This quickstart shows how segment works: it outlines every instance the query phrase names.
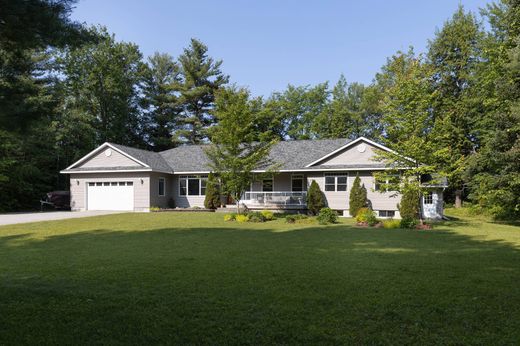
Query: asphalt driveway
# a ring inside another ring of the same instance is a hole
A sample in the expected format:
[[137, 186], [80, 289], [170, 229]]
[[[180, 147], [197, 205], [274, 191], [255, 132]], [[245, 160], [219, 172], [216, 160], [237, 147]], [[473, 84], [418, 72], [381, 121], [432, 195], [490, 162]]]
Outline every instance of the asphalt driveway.
[[75, 212], [69, 211], [54, 211], [52, 212], [44, 212], [22, 213], [0, 214], [0, 226], [5, 225], [24, 223], [56, 220], [87, 217], [119, 213], [123, 213], [120, 211], [79, 211]]

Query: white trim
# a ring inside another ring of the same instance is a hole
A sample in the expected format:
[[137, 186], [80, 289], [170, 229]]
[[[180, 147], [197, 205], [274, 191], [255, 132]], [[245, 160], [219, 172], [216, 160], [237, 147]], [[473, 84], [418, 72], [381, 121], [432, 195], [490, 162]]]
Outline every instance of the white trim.
[[398, 153], [387, 147], [372, 141], [364, 137], [360, 137], [350, 142], [335, 150], [330, 153], [311, 163], [305, 166], [306, 167], [310, 167], [322, 161], [351, 146], [361, 141], [365, 141], [370, 144], [378, 148], [398, 155]]
[[[144, 168], [142, 169], [137, 169], [111, 170], [93, 170], [75, 171], [71, 171], [63, 170], [59, 172], [62, 174], [75, 174], [96, 173], [117, 173], [138, 172], [152, 172], [152, 168]], [[161, 173], [169, 173], [167, 172], [158, 172]]]
[[132, 160], [142, 165], [142, 166], [150, 168], [150, 166], [135, 158], [107, 142], [106, 142], [101, 145], [87, 154], [71, 165], [64, 170], [68, 170], [72, 168], [81, 163], [95, 154], [99, 151], [106, 146], [114, 150]]
[[[349, 173], [345, 171], [345, 175], [336, 175], [338, 174], [332, 175], [328, 175], [334, 177], [334, 190], [332, 191], [327, 191], [326, 188], [326, 180], [327, 174], [328, 173], [324, 172], [323, 173], [324, 181], [323, 179], [324, 185], [324, 192], [348, 192], [349, 188]], [[338, 185], [337, 178], [338, 176], [345, 177], [346, 177], [346, 190], [344, 191], [338, 191], [337, 187]]]
[[[280, 173], [303, 172], [324, 172], [333, 171], [331, 172], [338, 171], [368, 171], [389, 170], [393, 170], [397, 169], [404, 170], [408, 168], [381, 167], [355, 168], [356, 167], [350, 168], [335, 168], [331, 167], [326, 169], [320, 168], [322, 169], [287, 169], [277, 170], [274, 174]], [[201, 174], [208, 174], [212, 171], [184, 171], [178, 172], [174, 171], [174, 172], [170, 174], [178, 175]], [[264, 173], [269, 172], [266, 170], [253, 170], [252, 173]]]
[[[159, 197], [163, 197], [166, 196], [166, 181], [165, 177], [159, 177], [158, 180], [158, 195]], [[163, 194], [160, 193], [160, 185], [161, 179], [163, 182]]]

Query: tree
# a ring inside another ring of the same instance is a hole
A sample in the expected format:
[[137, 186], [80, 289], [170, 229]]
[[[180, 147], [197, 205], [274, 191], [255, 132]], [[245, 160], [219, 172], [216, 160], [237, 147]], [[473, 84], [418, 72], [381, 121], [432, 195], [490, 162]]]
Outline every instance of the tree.
[[281, 93], [274, 93], [266, 103], [278, 114], [274, 118], [278, 122], [283, 125], [283, 131], [282, 138], [287, 139], [311, 139], [316, 137], [313, 127], [314, 119], [318, 117], [325, 109], [327, 105], [329, 93], [328, 88], [328, 83], [322, 83], [313, 87], [307, 86], [297, 86], [289, 85], [286, 90]]
[[180, 79], [176, 84], [175, 89], [179, 94], [178, 104], [181, 109], [180, 118], [180, 128], [177, 132], [177, 140], [184, 143], [193, 144], [199, 144], [205, 142], [208, 138], [208, 129], [215, 124], [215, 118], [211, 111], [214, 105], [215, 97], [215, 93], [221, 88], [228, 83], [229, 77], [223, 74], [220, 68], [222, 64], [221, 60], [215, 61], [207, 55], [208, 48], [201, 42], [195, 39], [191, 39], [191, 43], [178, 58]]
[[144, 146], [144, 122], [141, 116], [139, 91], [142, 81], [143, 64], [141, 60], [142, 56], [137, 46], [131, 43], [119, 42], [103, 28], [91, 28], [91, 33], [98, 38], [97, 42], [85, 45], [80, 48], [68, 51], [63, 58], [63, 70], [67, 77], [65, 84], [66, 92], [70, 99], [63, 112], [83, 113], [88, 117], [96, 131], [96, 144], [109, 141], [132, 146]]
[[149, 58], [147, 66], [144, 73], [143, 90], [143, 106], [148, 110], [147, 117], [147, 126], [146, 130], [149, 142], [152, 148], [157, 151], [161, 151], [169, 149], [175, 146], [173, 135], [178, 126], [180, 109], [178, 102], [178, 98], [175, 92], [175, 84], [180, 81], [178, 65], [169, 54], [156, 53]]
[[435, 39], [429, 42], [428, 61], [432, 69], [432, 83], [436, 91], [435, 96], [432, 100], [432, 108], [435, 119], [434, 135], [436, 141], [449, 151], [449, 155], [444, 156], [449, 160], [443, 163], [451, 189], [455, 190], [456, 201], [454, 206], [461, 207], [461, 194], [466, 182], [463, 179], [468, 157], [473, 154], [479, 143], [479, 137], [476, 133], [481, 115], [483, 104], [482, 99], [474, 91], [476, 69], [481, 59], [481, 50], [482, 32], [475, 16], [471, 13], [466, 13], [461, 5], [453, 15], [436, 34]]
[[355, 217], [360, 209], [366, 207], [368, 203], [367, 202], [367, 191], [363, 184], [361, 186], [361, 180], [357, 174], [350, 192], [349, 201], [349, 212], [351, 216]]
[[[388, 169], [375, 174], [377, 179], [383, 182], [382, 186], [383, 190], [397, 191], [402, 193], [409, 189], [413, 189], [422, 192], [421, 179], [422, 174], [442, 173], [442, 169], [435, 163], [445, 159], [446, 151], [431, 140], [431, 132], [434, 122], [431, 106], [432, 97], [435, 97], [435, 91], [430, 88], [431, 71], [420, 56], [416, 57], [412, 50], [407, 53], [399, 53], [387, 62], [384, 72], [392, 82], [388, 84], [382, 106], [384, 113], [382, 118], [385, 134], [382, 142], [395, 151], [378, 151], [376, 156], [378, 160], [385, 162]], [[401, 176], [401, 179], [394, 179], [395, 176]]]
[[401, 218], [405, 220], [417, 220], [418, 217], [420, 217], [420, 204], [421, 194], [419, 189], [417, 185], [413, 184], [405, 184], [403, 185], [401, 201], [398, 205], [398, 209], [400, 213]]
[[267, 139], [269, 134], [258, 133], [255, 125], [258, 115], [250, 98], [249, 90], [232, 87], [221, 89], [217, 94], [214, 113], [218, 121], [217, 125], [212, 128], [211, 133], [212, 145], [205, 151], [211, 163], [211, 170], [221, 178], [221, 187], [223, 192], [231, 195], [237, 204], [237, 212], [240, 212], [239, 205], [241, 197], [254, 179], [253, 170], [263, 169], [272, 174], [276, 166], [268, 157], [271, 148], [275, 141]]
[[487, 93], [482, 97], [490, 107], [483, 118], [481, 125], [481, 135], [482, 147], [469, 161], [466, 179], [470, 182], [471, 192], [468, 197], [478, 205], [489, 212], [497, 219], [520, 219], [520, 35], [520, 4], [516, 1], [502, 1], [488, 6], [485, 13], [491, 25], [492, 31], [486, 38], [482, 68], [478, 70], [479, 89]]
[[311, 215], [318, 215], [321, 209], [325, 207], [325, 202], [323, 193], [315, 180], [312, 180], [311, 184], [307, 193], [307, 206], [308, 210]]
[[210, 209], [217, 209], [220, 205], [220, 189], [218, 180], [213, 173], [209, 173], [207, 182], [205, 198], [204, 203], [205, 208]]

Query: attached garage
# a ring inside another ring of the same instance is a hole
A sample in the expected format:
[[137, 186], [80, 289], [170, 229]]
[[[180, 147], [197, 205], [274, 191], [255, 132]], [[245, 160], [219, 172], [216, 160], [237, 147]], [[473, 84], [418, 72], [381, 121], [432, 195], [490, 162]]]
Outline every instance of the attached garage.
[[109, 182], [105, 181], [101, 182], [87, 182], [87, 210], [103, 210], [126, 211], [134, 211], [134, 187], [132, 181], [111, 181]]

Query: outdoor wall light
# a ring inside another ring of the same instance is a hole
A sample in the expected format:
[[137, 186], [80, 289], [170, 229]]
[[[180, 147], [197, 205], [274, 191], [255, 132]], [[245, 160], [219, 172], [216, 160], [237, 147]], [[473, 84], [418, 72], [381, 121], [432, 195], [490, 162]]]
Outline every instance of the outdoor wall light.
[[140, 180], [141, 184], [144, 184], [144, 180], [141, 178]]
[[81, 184], [80, 183], [78, 179], [76, 179], [76, 180], [77, 185]]

